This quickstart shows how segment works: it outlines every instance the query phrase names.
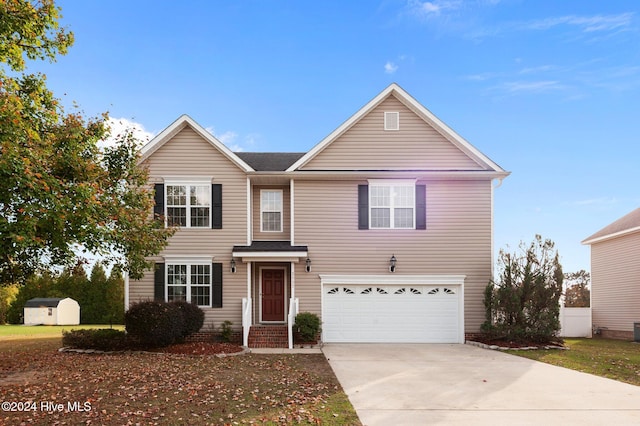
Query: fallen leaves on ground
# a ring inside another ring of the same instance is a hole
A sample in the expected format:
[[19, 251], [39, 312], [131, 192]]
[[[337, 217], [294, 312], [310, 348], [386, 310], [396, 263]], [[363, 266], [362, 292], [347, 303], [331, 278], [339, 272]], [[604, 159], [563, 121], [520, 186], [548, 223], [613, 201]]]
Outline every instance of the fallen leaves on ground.
[[[343, 392], [323, 354], [295, 355], [266, 355], [250, 354], [223, 358], [164, 353], [77, 354], [57, 352], [59, 341], [45, 342], [37, 348], [5, 350], [0, 344], [0, 401], [36, 403], [36, 408], [21, 412], [0, 412], [0, 424], [116, 424], [120, 425], [189, 424], [260, 424], [266, 422], [273, 424], [321, 424], [320, 413], [329, 409], [326, 401], [334, 395]], [[4, 383], [3, 379], [11, 375], [24, 376], [23, 382]], [[57, 408], [62, 403], [62, 411], [47, 411], [47, 408]]]

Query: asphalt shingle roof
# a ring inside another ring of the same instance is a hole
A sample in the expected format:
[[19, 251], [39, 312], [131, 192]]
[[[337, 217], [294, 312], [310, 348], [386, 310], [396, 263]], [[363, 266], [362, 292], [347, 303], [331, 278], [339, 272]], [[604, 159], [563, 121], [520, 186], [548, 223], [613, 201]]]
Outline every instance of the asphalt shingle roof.
[[27, 301], [24, 306], [27, 307], [57, 307], [59, 303], [62, 299], [60, 298], [34, 298]]
[[281, 153], [263, 152], [235, 152], [235, 154], [256, 171], [284, 171], [302, 157], [306, 153], [279, 152]]
[[296, 251], [304, 252], [308, 250], [308, 246], [292, 246], [290, 241], [253, 241], [250, 246], [234, 246], [233, 249], [234, 252], [267, 252], [271, 251], [276, 252], [298, 252]]
[[640, 207], [610, 224], [594, 234], [585, 239], [583, 242], [587, 242], [623, 232], [638, 228], [640, 229]]

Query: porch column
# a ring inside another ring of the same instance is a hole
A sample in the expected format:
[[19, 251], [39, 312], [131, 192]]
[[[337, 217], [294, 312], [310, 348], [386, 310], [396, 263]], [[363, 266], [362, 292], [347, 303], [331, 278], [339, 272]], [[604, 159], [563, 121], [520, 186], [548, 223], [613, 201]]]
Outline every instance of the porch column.
[[294, 262], [290, 262], [290, 276], [291, 292], [290, 296], [292, 299], [295, 298], [295, 264]]

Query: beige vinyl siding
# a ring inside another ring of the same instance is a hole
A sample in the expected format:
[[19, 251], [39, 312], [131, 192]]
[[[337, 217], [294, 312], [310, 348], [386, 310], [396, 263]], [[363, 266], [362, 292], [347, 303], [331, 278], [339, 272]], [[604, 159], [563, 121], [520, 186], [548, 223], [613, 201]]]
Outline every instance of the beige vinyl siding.
[[[223, 208], [223, 229], [197, 228], [184, 228], [177, 231], [165, 249], [159, 256], [159, 262], [165, 256], [212, 256], [212, 262], [223, 262], [223, 308], [205, 309], [206, 318], [204, 328], [209, 327], [213, 322], [217, 327], [225, 320], [233, 321], [235, 329], [241, 326], [241, 299], [246, 296], [246, 265], [238, 261], [236, 274], [230, 273], [230, 265], [232, 246], [246, 243], [247, 227], [246, 174], [220, 152], [187, 126], [154, 153], [144, 164], [148, 166], [151, 182], [160, 183], [165, 179], [178, 177], [211, 178], [213, 183], [222, 184]], [[141, 281], [130, 281], [130, 302], [153, 298], [153, 271], [149, 271]]]
[[[305, 170], [397, 170], [401, 169], [414, 170], [482, 170], [481, 166], [470, 158], [422, 119], [393, 96], [389, 97], [319, 153], [308, 163], [300, 169]], [[398, 111], [400, 126], [398, 131], [384, 131], [384, 115], [385, 111]]]
[[[288, 186], [254, 186], [252, 190], [252, 206], [253, 240], [290, 240], [290, 190]], [[260, 191], [264, 189], [271, 189], [282, 190], [283, 194], [283, 209], [282, 213], [283, 221], [283, 232], [261, 232], [261, 214], [260, 210], [261, 204], [261, 200]]]
[[359, 230], [357, 220], [357, 186], [367, 181], [351, 181], [329, 182], [296, 180], [295, 185], [295, 244], [307, 244], [312, 264], [312, 273], [296, 272], [296, 294], [300, 299], [300, 310], [321, 313], [321, 294], [319, 274], [388, 274], [389, 259], [394, 254], [397, 259], [397, 274], [419, 275], [430, 274], [465, 275], [465, 332], [478, 332], [480, 325], [484, 320], [483, 291], [491, 277], [492, 265], [491, 240], [491, 181], [419, 181], [418, 184], [425, 184], [427, 193], [427, 230]]
[[592, 324], [596, 327], [612, 330], [633, 332], [633, 322], [640, 322], [640, 232], [596, 243], [591, 245], [592, 303]]

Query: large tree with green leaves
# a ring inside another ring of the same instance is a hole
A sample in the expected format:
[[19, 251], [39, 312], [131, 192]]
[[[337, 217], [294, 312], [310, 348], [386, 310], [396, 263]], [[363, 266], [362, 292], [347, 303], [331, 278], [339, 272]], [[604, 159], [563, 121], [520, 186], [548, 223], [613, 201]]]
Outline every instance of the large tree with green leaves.
[[0, 0], [0, 285], [22, 281], [37, 271], [55, 266], [68, 266], [74, 262], [79, 248], [99, 255], [107, 262], [115, 263], [134, 278], [140, 277], [145, 269], [151, 266], [144, 258], [160, 251], [173, 231], [162, 227], [149, 216], [154, 202], [151, 191], [147, 184], [147, 172], [137, 162], [138, 143], [131, 133], [120, 134], [114, 146], [101, 150], [97, 143], [108, 135], [105, 116], [86, 119], [80, 112], [66, 113], [54, 95], [46, 87], [44, 74], [25, 74], [27, 60], [47, 59], [52, 61], [60, 54], [64, 54], [73, 42], [73, 34], [58, 26], [59, 10], [52, 0]]
[[558, 253], [554, 249], [554, 243], [547, 239], [543, 240], [540, 235], [536, 235], [535, 240], [527, 246], [523, 243], [520, 244], [520, 252], [510, 253], [504, 250], [500, 250], [498, 263], [499, 273], [497, 280], [490, 282], [486, 288], [484, 301], [486, 312], [486, 322], [481, 326], [483, 330], [493, 337], [514, 340], [531, 340], [543, 342], [552, 340], [560, 330], [559, 313], [560, 307], [559, 300], [562, 293], [563, 275]]

